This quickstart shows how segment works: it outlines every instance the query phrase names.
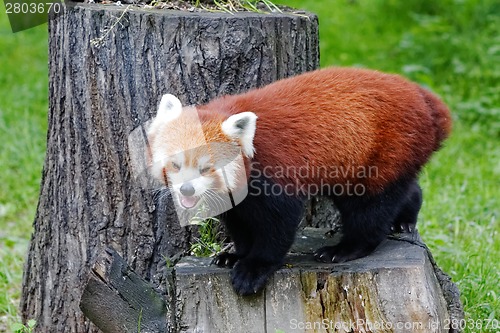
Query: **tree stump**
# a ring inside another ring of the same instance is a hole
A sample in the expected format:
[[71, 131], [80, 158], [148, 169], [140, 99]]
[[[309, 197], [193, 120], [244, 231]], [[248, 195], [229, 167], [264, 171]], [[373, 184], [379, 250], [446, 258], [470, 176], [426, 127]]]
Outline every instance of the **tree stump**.
[[[311, 255], [318, 246], [334, 245], [339, 241], [338, 233], [331, 237], [325, 237], [325, 231], [330, 229], [305, 228], [299, 233], [283, 268], [274, 274], [262, 292], [250, 297], [239, 296], [233, 290], [230, 279], [230, 270], [210, 265], [210, 258], [184, 257], [178, 264], [166, 271], [170, 297], [164, 305], [151, 291], [150, 287], [128, 268], [117, 254], [109, 250], [105, 251], [93, 268], [92, 275], [82, 297], [81, 306], [85, 314], [106, 333], [129, 332], [145, 331], [158, 333], [171, 332], [201, 333], [250, 332], [387, 332], [457, 333], [463, 319], [457, 287], [437, 268], [429, 251], [416, 232], [396, 235], [383, 243], [369, 256], [344, 264], [315, 263]], [[138, 325], [138, 313], [142, 319]]]
[[97, 328], [82, 315], [79, 304], [92, 264], [107, 246], [115, 248], [138, 275], [149, 281], [162, 293], [166, 292], [161, 270], [165, 265], [165, 259], [187, 250], [193, 230], [181, 228], [176, 220], [175, 211], [167, 197], [155, 202], [150, 191], [134, 184], [131, 172], [127, 138], [130, 132], [154, 114], [162, 94], [171, 93], [179, 97], [183, 104], [198, 104], [223, 94], [235, 93], [267, 84], [275, 80], [317, 68], [319, 63], [317, 18], [313, 15], [269, 14], [242, 13], [235, 15], [220, 13], [194, 13], [143, 9], [110, 5], [74, 4], [49, 20], [49, 122], [47, 149], [38, 207], [24, 275], [21, 308], [23, 320], [36, 319], [36, 332], [96, 332]]
[[305, 229], [298, 237], [284, 267], [275, 273], [262, 293], [252, 297], [241, 297], [234, 293], [231, 286], [229, 270], [211, 266], [206, 258], [185, 257], [175, 267], [174, 287], [177, 296], [174, 302], [176, 332], [194, 333], [235, 332], [257, 333], [266, 332], [311, 332], [338, 332], [437, 333], [452, 332], [448, 305], [425, 248], [405, 241], [388, 240], [381, 244], [372, 255], [342, 264], [315, 263], [312, 254], [317, 246], [337, 244], [337, 239], [322, 237], [323, 229]]

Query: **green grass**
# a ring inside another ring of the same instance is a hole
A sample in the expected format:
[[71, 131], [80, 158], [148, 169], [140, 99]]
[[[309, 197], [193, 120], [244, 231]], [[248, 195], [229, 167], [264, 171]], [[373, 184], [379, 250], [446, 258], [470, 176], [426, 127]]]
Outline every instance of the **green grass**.
[[219, 219], [211, 217], [211, 218], [202, 219], [198, 222], [199, 224], [199, 231], [200, 237], [195, 238], [190, 248], [190, 253], [195, 256], [202, 257], [209, 257], [213, 256], [218, 253], [222, 250], [221, 229], [218, 227], [220, 222]]
[[[405, 0], [282, 0], [277, 2], [308, 9], [320, 14], [321, 51], [321, 66], [335, 65], [360, 66], [400, 73], [436, 91], [451, 106], [455, 121], [453, 134], [441, 151], [435, 155], [421, 177], [425, 200], [419, 223], [419, 230], [441, 266], [459, 286], [468, 320], [500, 319], [500, 226], [498, 221], [500, 188], [500, 37], [498, 33], [500, 6], [495, 0]], [[22, 268], [36, 206], [45, 147], [47, 100], [47, 58], [46, 25], [15, 34], [11, 34], [6, 15], [3, 11], [0, 15], [0, 152], [0, 289], [0, 331], [17, 321], [16, 309], [19, 297]], [[467, 326], [467, 332], [488, 331]]]
[[47, 25], [37, 27], [28, 31], [12, 34], [8, 19], [1, 5], [0, 22], [0, 161], [1, 168], [0, 175], [0, 331], [6, 331], [17, 319], [17, 310], [20, 292], [23, 263], [27, 248], [35, 213], [45, 150], [48, 84], [47, 57]]

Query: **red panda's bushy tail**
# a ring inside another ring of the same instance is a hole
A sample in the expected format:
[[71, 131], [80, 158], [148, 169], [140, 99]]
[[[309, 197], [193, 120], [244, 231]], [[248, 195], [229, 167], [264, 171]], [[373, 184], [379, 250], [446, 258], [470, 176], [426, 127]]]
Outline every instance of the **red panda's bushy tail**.
[[435, 143], [434, 149], [437, 150], [441, 147], [441, 143], [448, 137], [451, 131], [452, 127], [452, 123], [451, 114], [448, 108], [444, 102], [435, 95], [429, 91], [421, 87], [421, 92], [425, 99], [432, 113], [434, 130], [435, 136], [434, 145]]

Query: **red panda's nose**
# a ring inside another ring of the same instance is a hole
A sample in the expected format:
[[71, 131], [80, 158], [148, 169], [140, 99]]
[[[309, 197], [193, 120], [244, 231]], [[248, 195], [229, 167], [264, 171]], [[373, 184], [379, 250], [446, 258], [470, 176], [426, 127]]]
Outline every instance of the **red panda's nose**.
[[180, 189], [180, 193], [185, 196], [192, 196], [195, 194], [195, 190], [191, 183], [185, 183], [181, 185]]

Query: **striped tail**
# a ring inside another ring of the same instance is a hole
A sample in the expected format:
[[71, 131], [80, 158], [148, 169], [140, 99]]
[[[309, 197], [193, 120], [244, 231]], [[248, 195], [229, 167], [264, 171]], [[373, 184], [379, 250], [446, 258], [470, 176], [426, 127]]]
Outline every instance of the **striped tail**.
[[452, 128], [452, 123], [451, 114], [447, 106], [435, 95], [429, 91], [421, 87], [421, 92], [430, 108], [432, 112], [435, 138], [434, 142], [435, 142], [434, 150], [438, 150], [441, 146], [442, 142], [449, 136]]

